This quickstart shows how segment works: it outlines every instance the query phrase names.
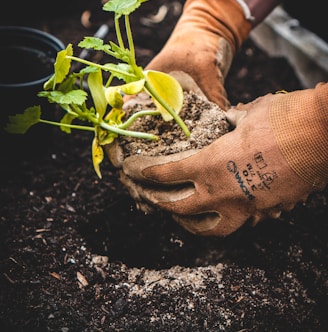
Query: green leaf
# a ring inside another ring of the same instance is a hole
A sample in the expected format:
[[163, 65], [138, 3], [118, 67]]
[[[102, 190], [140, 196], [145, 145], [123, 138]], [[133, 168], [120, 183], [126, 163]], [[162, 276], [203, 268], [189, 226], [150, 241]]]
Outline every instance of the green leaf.
[[97, 130], [98, 144], [102, 146], [108, 144], [112, 143], [118, 136], [118, 134], [101, 128], [102, 127], [97, 127], [96, 132]]
[[124, 103], [123, 98], [120, 92], [120, 86], [115, 86], [111, 87], [106, 88], [104, 92], [105, 97], [109, 105], [113, 108], [117, 108], [121, 109]]
[[40, 106], [35, 106], [25, 109], [25, 110], [23, 114], [18, 114], [11, 116], [9, 116], [9, 120], [5, 128], [5, 131], [9, 133], [16, 134], [25, 134], [31, 126], [40, 122], [41, 110]]
[[122, 119], [125, 114], [125, 112], [120, 108], [112, 108], [112, 110], [106, 115], [105, 120], [108, 124], [112, 125], [116, 125], [117, 126], [121, 124], [122, 123]]
[[122, 48], [116, 44], [114, 42], [110, 41], [110, 44], [112, 51], [111, 55], [116, 58], [126, 63], [130, 63], [133, 58], [133, 56], [130, 50], [126, 48]]
[[[146, 79], [147, 83], [155, 90], [160, 98], [172, 109], [173, 109], [178, 115], [183, 105], [184, 96], [182, 87], [176, 79], [170, 75], [162, 72], [149, 70], [144, 72]], [[173, 118], [163, 106], [157, 99], [153, 98], [155, 105], [165, 121], [169, 121]]]
[[99, 143], [100, 145], [104, 145], [111, 144], [118, 136], [118, 134], [107, 131], [105, 131], [105, 133], [104, 137], [100, 140], [99, 139]]
[[140, 93], [144, 88], [145, 83], [145, 79], [140, 79], [142, 80], [135, 81], [121, 86], [121, 88], [122, 92], [128, 95], [134, 95]]
[[82, 105], [86, 100], [88, 95], [87, 92], [86, 92], [82, 90], [78, 89], [76, 90], [69, 91], [66, 93], [64, 93], [60, 91], [43, 91], [38, 94], [41, 97], [47, 97], [49, 102], [51, 103], [64, 104], [73, 104]]
[[127, 83], [135, 81], [137, 79], [131, 66], [127, 64], [123, 63], [115, 64], [109, 63], [104, 65], [104, 68], [110, 72], [115, 77]]
[[96, 111], [99, 115], [99, 118], [103, 118], [104, 115], [106, 111], [107, 105], [103, 85], [102, 72], [103, 71], [99, 70], [96, 72], [90, 73], [88, 76], [88, 84], [90, 91], [91, 95], [93, 99]]
[[62, 82], [68, 74], [70, 70], [71, 64], [71, 59], [67, 58], [67, 56], [71, 56], [73, 55], [73, 51], [72, 44], [69, 44], [66, 49], [61, 51], [57, 53], [56, 61], [54, 65], [55, 72], [53, 76], [46, 82], [44, 84], [44, 90], [46, 90], [55, 89], [55, 85]]
[[84, 48], [90, 48], [99, 51], [103, 51], [107, 53], [110, 49], [110, 45], [108, 44], [104, 44], [103, 40], [99, 38], [95, 37], [84, 37], [84, 38], [78, 45], [79, 47]]
[[82, 69], [81, 69], [79, 73], [74, 73], [74, 75], [78, 76], [76, 77], [80, 77], [86, 74], [92, 73], [93, 72], [97, 72], [99, 68], [98, 68], [94, 66], [87, 66]]
[[106, 2], [103, 7], [103, 10], [106, 11], [114, 12], [116, 16], [118, 18], [123, 15], [128, 15], [137, 9], [141, 4], [142, 3], [148, 1], [146, 0], [124, 0], [126, 1], [118, 0], [113, 0]]
[[56, 90], [61, 92], [64, 93], [77, 89], [76, 86], [76, 79], [75, 75], [69, 75], [64, 81], [57, 86]]
[[60, 105], [62, 109], [66, 111], [68, 113], [74, 118], [78, 118], [80, 116], [75, 112], [74, 112], [70, 106], [71, 105], [65, 104], [61, 104], [63, 105]]
[[[65, 124], [69, 124], [69, 126], [72, 122], [77, 116], [75, 115], [69, 114], [71, 113], [66, 113], [62, 119], [61, 119], [60, 123]], [[61, 130], [66, 133], [69, 134], [71, 133], [71, 128], [70, 128], [66, 126], [60, 126]]]

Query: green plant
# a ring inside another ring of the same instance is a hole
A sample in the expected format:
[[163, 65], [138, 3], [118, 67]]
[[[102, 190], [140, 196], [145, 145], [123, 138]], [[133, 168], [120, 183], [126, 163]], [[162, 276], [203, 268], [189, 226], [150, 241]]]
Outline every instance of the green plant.
[[[101, 179], [100, 165], [104, 158], [103, 145], [112, 143], [119, 135], [128, 135], [133, 137], [154, 140], [158, 137], [148, 133], [132, 131], [128, 129], [138, 117], [148, 115], [161, 115], [165, 121], [175, 120], [187, 136], [191, 135], [188, 129], [178, 114], [182, 107], [183, 101], [183, 92], [179, 83], [171, 76], [162, 72], [146, 70], [136, 64], [135, 49], [129, 19], [129, 15], [147, 0], [111, 0], [104, 4], [103, 11], [114, 12], [115, 31], [117, 39], [117, 43], [112, 42], [106, 43], [101, 39], [93, 37], [86, 37], [77, 45], [83, 48], [104, 52], [118, 60], [118, 63], [99, 64], [74, 56], [72, 44], [68, 44], [65, 50], [58, 52], [54, 68], [54, 74], [44, 85], [44, 90], [38, 93], [39, 97], [47, 98], [48, 102], [57, 104], [66, 112], [59, 122], [42, 119], [41, 106], [33, 106], [26, 109], [23, 114], [18, 114], [9, 117], [9, 121], [5, 129], [8, 133], [24, 134], [32, 126], [38, 123], [45, 123], [58, 126], [66, 133], [71, 133], [71, 129], [76, 129], [95, 132], [92, 144], [92, 155], [93, 165], [97, 174]], [[123, 122], [124, 114], [123, 108], [124, 102], [124, 95], [134, 95], [144, 91], [150, 95], [156, 106], [156, 110], [143, 110], [135, 113]], [[128, 47], [125, 47], [122, 34], [120, 22], [123, 16]], [[86, 66], [77, 72], [72, 71], [72, 61], [76, 61]], [[113, 85], [114, 77], [124, 82], [122, 85]], [[72, 122], [78, 119], [78, 123]]]

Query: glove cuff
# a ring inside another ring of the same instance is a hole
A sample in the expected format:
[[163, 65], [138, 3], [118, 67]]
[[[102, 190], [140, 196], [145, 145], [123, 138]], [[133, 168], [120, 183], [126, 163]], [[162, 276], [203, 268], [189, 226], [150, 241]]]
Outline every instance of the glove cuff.
[[255, 19], [255, 18], [252, 14], [248, 5], [244, 0], [236, 0], [241, 7], [244, 13], [246, 20], [251, 21], [249, 22], [253, 22]]
[[296, 174], [304, 181], [315, 187], [323, 188], [328, 182], [328, 99], [328, 83], [322, 83], [317, 85], [315, 89], [309, 89], [285, 94], [277, 95], [272, 104], [270, 110], [270, 119], [274, 134], [279, 147], [285, 159]]

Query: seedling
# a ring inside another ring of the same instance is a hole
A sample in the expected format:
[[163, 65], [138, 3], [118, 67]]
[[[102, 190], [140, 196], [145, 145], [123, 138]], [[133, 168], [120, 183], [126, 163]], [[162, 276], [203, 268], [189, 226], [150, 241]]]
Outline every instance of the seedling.
[[[54, 68], [54, 74], [43, 86], [44, 90], [38, 93], [39, 97], [47, 98], [48, 102], [57, 104], [66, 112], [59, 122], [42, 119], [41, 106], [28, 107], [23, 114], [18, 114], [9, 117], [9, 121], [5, 129], [8, 133], [24, 134], [32, 126], [38, 123], [44, 123], [57, 126], [63, 131], [69, 134], [74, 129], [94, 132], [94, 137], [92, 143], [92, 155], [93, 165], [96, 173], [101, 179], [100, 165], [104, 157], [103, 146], [111, 143], [120, 135], [126, 135], [138, 138], [154, 140], [158, 137], [149, 133], [132, 131], [128, 129], [134, 121], [139, 117], [147, 115], [161, 115], [164, 121], [175, 120], [187, 137], [191, 134], [178, 114], [183, 104], [183, 92], [179, 83], [171, 76], [162, 72], [150, 70], [145, 70], [136, 64], [135, 49], [130, 24], [129, 17], [145, 0], [111, 0], [103, 5], [103, 11], [114, 12], [114, 19], [117, 42], [104, 43], [102, 39], [94, 37], [85, 37], [78, 45], [79, 47], [103, 52], [118, 60], [118, 63], [99, 64], [74, 56], [72, 44], [68, 44], [65, 50], [58, 52]], [[150, 95], [156, 106], [156, 110], [143, 110], [135, 113], [123, 121], [125, 113], [123, 109], [124, 101], [124, 95], [135, 95], [143, 91]], [[124, 45], [122, 32], [120, 24], [123, 17], [128, 47]], [[74, 60], [85, 66], [80, 71], [74, 72], [72, 64]], [[113, 85], [114, 77], [124, 83], [120, 85]]]

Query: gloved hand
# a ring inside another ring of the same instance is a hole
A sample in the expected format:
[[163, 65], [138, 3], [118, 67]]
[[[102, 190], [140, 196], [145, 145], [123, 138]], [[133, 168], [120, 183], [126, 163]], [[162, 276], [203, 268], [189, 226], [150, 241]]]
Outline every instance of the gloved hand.
[[146, 68], [166, 72], [181, 71], [191, 76], [210, 101], [213, 101], [225, 110], [229, 105], [224, 87], [224, 80], [230, 67], [234, 54], [248, 35], [251, 28], [250, 22], [245, 18], [245, 14], [240, 4], [235, 0], [186, 0], [184, 7], [183, 12], [170, 37], [162, 50], [149, 64]]
[[[229, 71], [234, 54], [248, 36], [252, 26], [245, 10], [236, 0], [187, 0], [184, 5], [183, 12], [170, 37], [161, 51], [148, 65], [145, 69], [165, 72], [170, 74], [178, 80], [184, 91], [192, 91], [217, 104], [222, 110], [226, 110], [230, 105], [223, 85], [225, 77]], [[114, 167], [120, 168], [124, 157], [119, 143], [115, 142], [105, 147], [106, 153]], [[130, 107], [129, 103], [148, 104], [147, 98], [142, 94], [138, 96], [124, 96], [125, 108]]]
[[189, 151], [167, 156], [152, 157], [132, 156], [124, 160], [121, 180], [129, 190], [141, 209], [150, 212], [153, 207], [170, 212], [175, 220], [192, 233], [207, 235], [225, 236], [240, 228], [247, 220], [254, 225], [261, 220], [268, 217], [278, 218], [282, 210], [291, 210], [297, 202], [305, 201], [310, 193], [324, 189], [327, 183], [328, 176], [328, 83], [317, 85], [316, 89], [311, 89], [284, 94], [267, 95], [245, 105], [237, 105], [236, 109], [229, 110], [226, 115], [237, 125], [234, 130], [224, 135], [207, 147], [197, 151]]

